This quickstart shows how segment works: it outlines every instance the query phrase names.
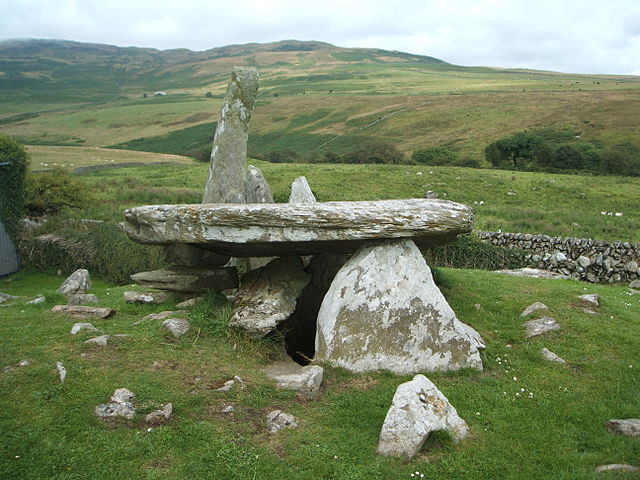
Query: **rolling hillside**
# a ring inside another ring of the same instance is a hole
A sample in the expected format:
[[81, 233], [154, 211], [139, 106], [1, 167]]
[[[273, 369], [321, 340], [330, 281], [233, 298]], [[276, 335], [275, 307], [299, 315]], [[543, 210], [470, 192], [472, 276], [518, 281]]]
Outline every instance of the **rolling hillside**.
[[[461, 155], [481, 159], [486, 144], [509, 133], [525, 129], [552, 128], [570, 131], [586, 139], [610, 143], [636, 141], [640, 134], [640, 77], [566, 74], [550, 72], [455, 66], [435, 58], [379, 49], [347, 49], [320, 42], [285, 41], [268, 44], [235, 45], [198, 52], [181, 49], [168, 51], [48, 40], [15, 40], [0, 42], [0, 133], [13, 135], [26, 144], [98, 147], [114, 146], [131, 149], [186, 154], [209, 143], [231, 68], [235, 65], [256, 65], [262, 77], [259, 98], [252, 121], [251, 152], [255, 154], [290, 148], [301, 154], [343, 151], [373, 139], [386, 140], [407, 154], [419, 147], [445, 145]], [[154, 91], [164, 91], [169, 95], [155, 98]]]

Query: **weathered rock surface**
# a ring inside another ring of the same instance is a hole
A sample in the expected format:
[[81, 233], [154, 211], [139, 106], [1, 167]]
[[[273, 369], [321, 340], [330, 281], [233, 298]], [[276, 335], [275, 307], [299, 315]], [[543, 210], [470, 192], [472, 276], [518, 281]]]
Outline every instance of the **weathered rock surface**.
[[245, 330], [254, 338], [261, 338], [277, 327], [280, 322], [287, 320], [295, 308], [297, 300], [310, 278], [308, 274], [304, 272], [301, 259], [295, 256], [288, 256], [274, 260], [264, 267], [250, 272], [244, 276], [237, 294], [230, 326]]
[[167, 403], [160, 409], [152, 412], [145, 416], [145, 423], [152, 425], [161, 425], [167, 422], [170, 418], [172, 414], [173, 410], [173, 406], [171, 403]]
[[204, 297], [195, 297], [176, 304], [177, 309], [178, 308], [185, 309], [190, 309], [195, 307], [204, 300]]
[[553, 352], [552, 352], [546, 348], [542, 348], [540, 352], [544, 359], [548, 361], [559, 363], [566, 363], [566, 361], [559, 356]]
[[190, 330], [191, 326], [190, 322], [186, 319], [174, 318], [169, 318], [171, 319], [163, 320], [162, 327], [170, 332], [174, 337], [179, 338], [186, 334]]
[[540, 302], [534, 302], [534, 303], [525, 308], [520, 315], [521, 317], [525, 317], [530, 315], [533, 313], [538, 312], [544, 310], [548, 310], [548, 307], [544, 304]]
[[185, 310], [179, 310], [175, 311], [164, 311], [154, 314], [149, 314], [143, 317], [139, 320], [130, 325], [138, 325], [145, 322], [149, 321], [153, 321], [164, 320], [168, 318], [174, 317], [178, 317], [182, 315], [185, 315], [189, 312]]
[[110, 335], [102, 335], [89, 339], [84, 342], [86, 344], [93, 344], [101, 346], [107, 346]]
[[71, 335], [75, 335], [83, 331], [92, 332], [96, 332], [99, 330], [92, 325], [93, 324], [87, 323], [75, 323], [72, 327], [70, 333]]
[[146, 288], [152, 288], [177, 292], [196, 293], [205, 292], [209, 290], [221, 290], [235, 288], [238, 286], [238, 273], [236, 267], [211, 269], [194, 267], [188, 268], [174, 267], [172, 268], [138, 273], [131, 275], [131, 279], [135, 282]]
[[471, 342], [477, 350], [481, 350], [485, 349], [487, 345], [486, 342], [478, 332], [474, 328], [469, 325], [459, 321], [459, 325], [467, 335]]
[[136, 413], [132, 403], [135, 396], [132, 392], [125, 388], [120, 388], [115, 390], [114, 394], [112, 395], [110, 403], [99, 405], [95, 407], [95, 415], [100, 418], [107, 419], [118, 417], [122, 417], [128, 419], [132, 419]]
[[281, 411], [282, 410], [275, 410], [267, 414], [266, 419], [268, 429], [270, 433], [275, 433], [285, 428], [294, 428], [298, 427], [298, 425], [295, 418], [291, 415]]
[[605, 423], [605, 427], [609, 433], [622, 435], [636, 438], [640, 438], [640, 419], [625, 419], [623, 420], [610, 420]]
[[296, 391], [301, 396], [309, 398], [315, 398], [318, 394], [323, 378], [323, 368], [316, 365], [312, 365], [302, 366], [292, 361], [282, 362], [266, 367], [265, 372], [268, 377], [276, 381], [278, 388]]
[[629, 287], [635, 289], [640, 289], [640, 279], [636, 280], [632, 280], [634, 281], [630, 282]]
[[561, 329], [560, 325], [554, 319], [550, 317], [542, 317], [542, 318], [531, 320], [523, 323], [526, 329], [525, 337], [528, 338], [541, 335], [548, 332]]
[[297, 178], [292, 182], [291, 187], [291, 191], [288, 203], [315, 203], [316, 199], [305, 177], [303, 176]]
[[553, 279], [569, 279], [571, 276], [556, 273], [551, 271], [531, 268], [520, 268], [522, 269], [508, 270], [498, 270], [493, 272], [495, 273], [506, 274], [510, 275], [530, 278]]
[[68, 298], [68, 305], [74, 305], [72, 306], [81, 305], [98, 304], [99, 300], [97, 296], [93, 294], [71, 294]]
[[247, 67], [234, 67], [220, 113], [215, 131], [208, 178], [205, 188], [203, 199], [203, 203], [248, 203], [247, 196], [247, 191], [249, 172], [246, 165], [248, 132], [248, 128], [258, 89], [258, 73], [255, 68]]
[[64, 382], [66, 378], [66, 374], [67, 372], [63, 362], [58, 361], [57, 363], [56, 361], [56, 370], [58, 374], [61, 383], [65, 383]]
[[112, 316], [116, 313], [112, 308], [102, 307], [76, 306], [68, 305], [56, 305], [51, 310], [52, 313], [65, 314], [71, 315], [78, 318], [91, 318], [91, 317], [104, 319]]
[[627, 464], [609, 464], [607, 465], [603, 465], [595, 467], [595, 473], [600, 473], [610, 471], [619, 471], [636, 472], [640, 472], [640, 467]]
[[274, 201], [271, 189], [259, 168], [252, 165], [248, 165], [248, 174], [245, 187], [246, 197], [246, 203], [273, 203]]
[[124, 291], [124, 298], [127, 303], [157, 304], [165, 303], [170, 299], [170, 295], [168, 293], [159, 291], [146, 291], [142, 292], [136, 291]]
[[220, 255], [215, 253], [192, 245], [184, 244], [173, 244], [165, 247], [165, 262], [170, 265], [182, 267], [188, 267], [207, 268], [224, 266], [229, 261], [230, 257], [226, 255]]
[[482, 364], [475, 341], [471, 339], [433, 280], [430, 269], [415, 244], [409, 240], [396, 240], [376, 243], [361, 247], [338, 272], [322, 303], [318, 317], [316, 340], [316, 359], [357, 372], [385, 369], [402, 374], [424, 371], [444, 371], [470, 367], [482, 370]]
[[376, 240], [391, 238], [411, 238], [420, 248], [450, 242], [460, 234], [470, 232], [473, 220], [473, 212], [469, 207], [449, 201], [422, 199], [394, 200], [353, 202], [319, 202], [315, 203], [230, 205], [225, 204], [171, 205], [141, 206], [125, 210], [123, 228], [133, 241], [149, 244], [189, 243], [203, 245], [216, 252], [239, 257], [264, 256], [277, 256], [289, 254], [307, 255], [325, 252], [335, 253], [355, 251], [361, 244]]
[[0, 292], [0, 303], [2, 303], [18, 298], [18, 297]]
[[577, 297], [583, 302], [590, 305], [591, 306], [598, 307], [599, 305], [599, 301], [600, 295], [596, 294], [584, 294], [586, 295], [581, 295]]
[[87, 269], [78, 269], [69, 276], [61, 285], [57, 290], [58, 293], [67, 296], [78, 293], [86, 293], [91, 287], [90, 275]]
[[35, 305], [42, 304], [46, 302], [46, 297], [42, 295], [41, 295], [31, 300], [26, 302], [27, 305]]
[[437, 430], [447, 430], [455, 440], [462, 440], [468, 433], [468, 427], [465, 421], [459, 417], [456, 410], [434, 384], [423, 375], [418, 374], [410, 381], [399, 385], [393, 398], [392, 405], [387, 413], [381, 430], [377, 452], [383, 455], [392, 456], [413, 457], [421, 448], [431, 432]]

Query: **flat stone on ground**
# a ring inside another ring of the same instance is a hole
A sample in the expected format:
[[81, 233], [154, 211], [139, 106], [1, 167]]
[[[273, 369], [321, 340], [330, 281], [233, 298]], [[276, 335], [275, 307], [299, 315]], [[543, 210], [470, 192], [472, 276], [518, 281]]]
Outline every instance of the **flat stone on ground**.
[[72, 327], [70, 333], [71, 335], [75, 335], [83, 331], [92, 332], [96, 332], [99, 330], [92, 325], [93, 324], [87, 323], [75, 323]]
[[540, 352], [544, 359], [548, 361], [559, 363], [566, 363], [566, 361], [553, 352], [552, 352], [546, 348], [542, 348]]
[[112, 308], [102, 307], [79, 306], [65, 305], [56, 305], [51, 309], [51, 313], [66, 314], [79, 318], [91, 318], [91, 317], [103, 319], [113, 316], [116, 312]]
[[174, 317], [178, 317], [188, 314], [188, 311], [184, 310], [179, 310], [175, 311], [164, 311], [157, 313], [153, 314], [149, 314], [143, 317], [139, 320], [131, 324], [133, 326], [138, 325], [145, 322], [151, 321], [155, 321], [164, 320], [168, 318]]
[[570, 279], [570, 276], [557, 273], [545, 270], [530, 268], [520, 268], [522, 269], [508, 270], [497, 270], [493, 273], [505, 274], [515, 276], [531, 278], [550, 279]]
[[640, 438], [640, 419], [626, 419], [622, 420], [610, 420], [605, 423], [605, 427], [609, 433], [618, 434], [622, 435], [636, 438]]
[[544, 310], [548, 310], [548, 307], [544, 304], [540, 302], [534, 302], [534, 303], [525, 308], [520, 315], [521, 317], [525, 317], [530, 315], [533, 313], [538, 312]]
[[610, 464], [606, 465], [602, 465], [595, 468], [595, 473], [601, 473], [609, 471], [636, 472], [640, 472], [640, 467], [627, 464]]
[[274, 410], [267, 414], [266, 419], [267, 425], [270, 433], [275, 433], [285, 428], [294, 428], [298, 427], [298, 425], [295, 418], [291, 415], [281, 411], [282, 410]]
[[171, 319], [163, 320], [162, 327], [170, 332], [174, 337], [179, 338], [185, 335], [190, 330], [191, 326], [190, 322], [186, 319], [174, 318], [169, 318]]
[[600, 295], [596, 294], [584, 294], [586, 295], [581, 295], [577, 297], [582, 301], [582, 302], [594, 307], [598, 307], [599, 305], [599, 301]]
[[131, 279], [143, 287], [179, 292], [192, 293], [200, 293], [212, 290], [219, 291], [238, 287], [238, 273], [236, 267], [226, 268], [216, 268], [212, 269], [191, 267], [171, 267], [173, 268], [138, 273], [131, 275]]
[[551, 331], [559, 330], [561, 328], [559, 324], [553, 318], [549, 317], [542, 317], [542, 318], [531, 320], [523, 323], [526, 329], [525, 337], [528, 338], [541, 335]]
[[317, 365], [312, 365], [302, 366], [292, 361], [281, 362], [271, 365], [265, 369], [266, 375], [277, 382], [278, 388], [296, 391], [302, 396], [312, 398], [317, 397], [323, 378], [323, 368]]
[[127, 303], [155, 304], [166, 303], [170, 299], [170, 295], [168, 293], [159, 291], [146, 291], [142, 292], [136, 291], [124, 291], [124, 298]]

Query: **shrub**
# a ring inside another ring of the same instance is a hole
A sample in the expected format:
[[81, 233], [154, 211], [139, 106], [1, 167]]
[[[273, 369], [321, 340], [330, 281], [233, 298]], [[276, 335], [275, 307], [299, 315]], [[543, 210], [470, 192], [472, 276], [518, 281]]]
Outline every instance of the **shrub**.
[[79, 268], [85, 268], [107, 281], [122, 284], [130, 283], [130, 274], [161, 268], [163, 259], [163, 247], [139, 245], [133, 242], [114, 224], [104, 222], [66, 221], [63, 226], [47, 234], [31, 238], [22, 238], [18, 245], [24, 260], [35, 268], [48, 272], [62, 272], [68, 275]]
[[625, 175], [640, 176], [640, 149], [634, 145], [629, 143], [619, 144], [609, 147], [602, 152], [601, 157], [601, 169], [606, 173], [612, 173], [620, 175]]
[[418, 164], [433, 165], [437, 166], [442, 165], [453, 165], [457, 159], [457, 154], [446, 147], [442, 146], [438, 146], [434, 147], [427, 147], [415, 150], [411, 155], [411, 159]]
[[273, 163], [294, 163], [300, 160], [300, 155], [297, 151], [287, 148], [280, 150], [275, 150], [268, 153], [266, 157], [267, 160]]
[[25, 181], [28, 165], [28, 155], [25, 149], [10, 137], [4, 135], [0, 135], [0, 219], [3, 223], [8, 234], [15, 240], [17, 240], [21, 225], [21, 221], [24, 215], [25, 191]]
[[485, 159], [495, 167], [504, 169], [523, 170], [528, 170], [537, 165], [542, 166], [546, 165], [551, 155], [550, 148], [543, 138], [535, 134], [527, 132], [519, 132], [511, 136], [505, 137], [490, 144], [485, 149]]
[[425, 258], [430, 266], [437, 267], [444, 267], [464, 269], [478, 269], [489, 270], [521, 268], [526, 266], [525, 253], [521, 251], [508, 249], [492, 245], [481, 240], [475, 234], [459, 235], [455, 241], [445, 245], [429, 249], [425, 253]]
[[364, 164], [393, 164], [402, 163], [404, 159], [404, 155], [393, 145], [387, 142], [381, 141], [369, 141], [358, 148], [344, 155], [343, 160], [344, 163]]
[[52, 170], [53, 171], [30, 175], [27, 180], [26, 199], [26, 208], [29, 215], [38, 216], [56, 214], [66, 207], [71, 208], [79, 208], [85, 205], [91, 198], [89, 191], [84, 183], [71, 175], [68, 171], [61, 167], [57, 167]]

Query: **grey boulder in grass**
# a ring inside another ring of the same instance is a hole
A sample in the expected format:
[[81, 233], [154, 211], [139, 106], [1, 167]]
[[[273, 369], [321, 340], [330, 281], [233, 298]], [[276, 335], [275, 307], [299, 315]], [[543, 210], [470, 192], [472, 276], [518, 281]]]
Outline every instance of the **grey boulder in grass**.
[[91, 287], [91, 282], [89, 272], [85, 269], [78, 269], [69, 276], [60, 286], [57, 290], [58, 293], [67, 296], [74, 294], [83, 294], [89, 291]]

